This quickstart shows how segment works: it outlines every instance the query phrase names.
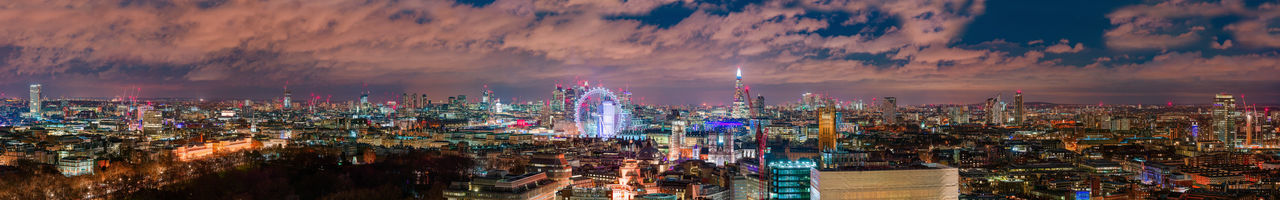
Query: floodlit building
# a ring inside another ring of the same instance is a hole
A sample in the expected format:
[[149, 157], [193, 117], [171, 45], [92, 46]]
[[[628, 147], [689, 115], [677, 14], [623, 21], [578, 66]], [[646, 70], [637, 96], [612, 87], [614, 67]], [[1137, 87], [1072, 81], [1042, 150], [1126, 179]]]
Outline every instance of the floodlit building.
[[58, 160], [57, 169], [65, 176], [75, 176], [92, 174], [94, 165], [94, 159], [88, 157], [78, 156], [73, 156], [71, 157], [66, 157]]
[[822, 170], [815, 171], [812, 179], [817, 192], [814, 192], [813, 199], [833, 199], [842, 200], [865, 199], [959, 199], [959, 174], [958, 169], [936, 164], [928, 164], [926, 165], [901, 168], [883, 169], [844, 169]]
[[492, 173], [488, 176], [474, 178], [470, 181], [466, 182], [455, 182], [444, 191], [445, 198], [450, 200], [550, 200], [554, 198], [558, 189], [555, 185], [555, 181], [548, 178], [546, 173], [542, 172], [529, 173], [529, 174], [510, 176], [505, 173]]
[[1236, 126], [1235, 122], [1236, 110], [1235, 99], [1233, 95], [1224, 93], [1214, 95], [1215, 96], [1212, 113], [1214, 123], [1213, 128], [1215, 136], [1228, 148], [1234, 148], [1236, 145]]

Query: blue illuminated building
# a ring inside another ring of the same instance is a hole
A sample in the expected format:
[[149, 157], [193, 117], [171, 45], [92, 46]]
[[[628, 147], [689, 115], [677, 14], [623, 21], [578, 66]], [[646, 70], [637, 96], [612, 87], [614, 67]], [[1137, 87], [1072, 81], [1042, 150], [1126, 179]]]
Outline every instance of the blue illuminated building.
[[809, 199], [817, 196], [812, 193], [817, 191], [812, 183], [811, 176], [814, 172], [816, 163], [808, 159], [801, 159], [798, 161], [773, 161], [768, 164], [770, 173], [769, 182], [769, 199], [777, 199], [781, 200], [794, 199]]

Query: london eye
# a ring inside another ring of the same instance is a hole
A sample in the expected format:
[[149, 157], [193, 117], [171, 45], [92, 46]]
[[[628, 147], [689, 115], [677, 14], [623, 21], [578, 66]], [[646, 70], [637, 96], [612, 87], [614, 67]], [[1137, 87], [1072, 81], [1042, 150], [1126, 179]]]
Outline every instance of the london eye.
[[575, 107], [574, 114], [574, 121], [582, 137], [599, 138], [603, 140], [605, 139], [612, 138], [625, 129], [629, 120], [629, 114], [624, 109], [624, 103], [621, 99], [608, 89], [600, 87], [589, 89], [574, 102]]

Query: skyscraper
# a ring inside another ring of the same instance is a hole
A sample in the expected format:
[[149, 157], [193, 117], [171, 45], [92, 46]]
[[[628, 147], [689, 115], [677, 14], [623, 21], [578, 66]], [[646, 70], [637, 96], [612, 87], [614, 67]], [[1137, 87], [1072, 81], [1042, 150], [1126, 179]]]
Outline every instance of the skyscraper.
[[752, 107], [752, 113], [757, 117], [764, 117], [765, 115], [765, 109], [764, 111], [765, 103], [765, 97], [761, 96], [757, 96], [757, 97], [754, 102], [751, 103]]
[[750, 117], [748, 106], [749, 97], [745, 89], [744, 85], [742, 81], [742, 77], [741, 68], [739, 67], [736, 72], [736, 76], [735, 93], [734, 100], [732, 104], [731, 117], [734, 118], [746, 118]]
[[820, 150], [824, 152], [836, 151], [838, 146], [836, 141], [838, 137], [836, 133], [835, 127], [838, 122], [836, 111], [833, 107], [823, 107], [816, 110], [817, 111], [819, 139], [818, 145]]
[[885, 124], [898, 124], [897, 118], [897, 114], [896, 97], [883, 97], [882, 110], [882, 116], [884, 119]]
[[1212, 113], [1214, 122], [1213, 127], [1215, 136], [1228, 148], [1234, 148], [1236, 145], [1236, 133], [1235, 120], [1236, 110], [1235, 99], [1233, 95], [1225, 93], [1215, 94], [1215, 96]]
[[284, 96], [282, 101], [283, 105], [283, 108], [287, 108], [285, 109], [291, 108], [291, 91], [287, 89], [287, 87], [286, 85], [284, 92]]
[[1004, 103], [1000, 101], [999, 95], [998, 97], [987, 98], [986, 104], [984, 108], [985, 112], [985, 119], [988, 124], [999, 125], [1003, 124], [1005, 118], [1003, 117], [1004, 107]]
[[41, 84], [31, 84], [29, 87], [29, 111], [32, 117], [38, 119], [42, 117], [42, 111], [41, 113], [42, 104], [41, 106], [42, 98], [42, 88]]
[[550, 110], [554, 112], [563, 112], [564, 110], [566, 96], [565, 98], [565, 90], [560, 84], [556, 84], [556, 88], [552, 92], [552, 97], [549, 103]]
[[1025, 115], [1026, 115], [1023, 98], [1021, 90], [1017, 90], [1015, 96], [1015, 123], [1021, 126], [1025, 125]]

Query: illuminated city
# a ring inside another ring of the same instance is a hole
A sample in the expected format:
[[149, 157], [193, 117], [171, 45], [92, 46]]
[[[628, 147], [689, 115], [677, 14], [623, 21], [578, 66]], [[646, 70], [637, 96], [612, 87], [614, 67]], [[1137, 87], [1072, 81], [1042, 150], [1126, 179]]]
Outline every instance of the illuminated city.
[[0, 199], [284, 199], [627, 200], [970, 199], [1280, 199], [1280, 112], [1280, 53], [1280, 1], [1018, 1], [974, 0], [904, 1], [448, 0], [410, 1], [398, 0], [149, 0], [59, 1], [15, 0], [0, 3], [0, 68], [10, 71], [0, 81]]

